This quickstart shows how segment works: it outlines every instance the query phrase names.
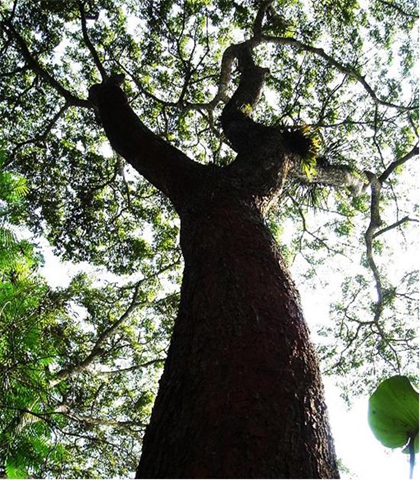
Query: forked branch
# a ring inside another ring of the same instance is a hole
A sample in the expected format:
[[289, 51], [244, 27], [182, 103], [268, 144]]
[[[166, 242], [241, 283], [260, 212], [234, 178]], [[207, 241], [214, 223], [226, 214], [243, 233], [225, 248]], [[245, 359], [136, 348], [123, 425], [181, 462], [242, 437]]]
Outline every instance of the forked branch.
[[370, 173], [371, 198], [370, 215], [370, 223], [365, 233], [366, 255], [368, 264], [373, 274], [375, 281], [377, 294], [377, 298], [374, 319], [375, 324], [380, 325], [378, 323], [384, 308], [385, 298], [381, 274], [375, 262], [373, 251], [373, 245], [374, 241], [378, 236], [407, 222], [416, 220], [406, 216], [390, 225], [381, 229], [383, 224], [380, 213], [381, 191], [384, 183], [395, 170], [399, 166], [405, 163], [418, 154], [418, 144], [414, 148], [400, 159], [398, 159], [391, 163], [379, 177]]

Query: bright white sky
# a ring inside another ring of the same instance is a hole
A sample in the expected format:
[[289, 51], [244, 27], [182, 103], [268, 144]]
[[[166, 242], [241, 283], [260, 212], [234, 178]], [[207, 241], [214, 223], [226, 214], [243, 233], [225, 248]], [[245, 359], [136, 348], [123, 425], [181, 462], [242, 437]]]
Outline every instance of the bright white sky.
[[[393, 450], [383, 447], [370, 430], [367, 420], [368, 398], [360, 399], [356, 401], [351, 411], [347, 411], [346, 407], [340, 398], [338, 389], [331, 384], [331, 379], [325, 380], [327, 402], [330, 412], [331, 425], [335, 442], [337, 455], [352, 473], [346, 474], [342, 473], [342, 479], [369, 479], [392, 480], [409, 478], [409, 456], [401, 453], [399, 449]], [[417, 474], [415, 467], [413, 478], [419, 478]]]

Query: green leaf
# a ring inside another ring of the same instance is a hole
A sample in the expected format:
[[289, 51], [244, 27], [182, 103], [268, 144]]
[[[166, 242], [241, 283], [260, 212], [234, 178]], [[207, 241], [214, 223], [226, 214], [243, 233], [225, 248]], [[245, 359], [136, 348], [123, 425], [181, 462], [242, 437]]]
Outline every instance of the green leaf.
[[8, 459], [6, 463], [5, 467], [7, 478], [12, 479], [17, 479], [28, 478], [28, 474], [24, 467], [20, 465], [20, 466], [17, 465], [17, 461], [13, 459]]
[[394, 376], [382, 382], [369, 399], [369, 407], [368, 418], [369, 424], [376, 438], [386, 447], [393, 448], [404, 447], [413, 437], [416, 454], [419, 450], [419, 394], [412, 386], [408, 378], [404, 376]]

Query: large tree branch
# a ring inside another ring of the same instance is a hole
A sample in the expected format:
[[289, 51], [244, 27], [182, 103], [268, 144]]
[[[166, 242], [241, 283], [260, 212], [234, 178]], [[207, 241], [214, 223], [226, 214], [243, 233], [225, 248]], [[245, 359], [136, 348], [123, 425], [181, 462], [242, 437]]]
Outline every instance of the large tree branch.
[[[220, 86], [227, 86], [230, 81], [233, 64], [236, 59], [237, 67], [240, 73], [240, 82], [231, 98], [224, 107], [221, 119], [223, 130], [236, 152], [244, 152], [252, 148], [258, 139], [264, 132], [268, 131], [268, 127], [260, 124], [251, 119], [251, 114], [261, 95], [266, 78], [270, 70], [256, 65], [253, 58], [253, 49], [261, 42], [263, 23], [267, 10], [274, 0], [267, 0], [262, 3], [257, 13], [253, 28], [254, 37], [239, 44], [230, 45], [223, 54], [221, 71]], [[263, 138], [259, 138], [260, 143]]]
[[242, 44], [229, 46], [225, 52], [222, 60], [217, 92], [213, 99], [206, 103], [174, 102], [169, 102], [162, 100], [146, 91], [138, 81], [135, 82], [141, 91], [148, 96], [158, 102], [165, 105], [179, 108], [183, 110], [213, 110], [220, 102], [227, 103], [229, 99], [227, 95], [229, 85], [231, 80], [233, 62], [239, 58], [237, 54], [241, 46], [245, 44], [251, 49], [262, 43], [269, 43], [281, 45], [291, 46], [321, 57], [330, 65], [347, 76], [354, 79], [361, 84], [376, 104], [408, 111], [415, 110], [417, 107], [413, 105], [403, 106], [394, 104], [378, 97], [376, 93], [366, 80], [364, 76], [358, 72], [353, 67], [341, 63], [325, 52], [325, 49], [308, 45], [292, 37], [281, 37], [266, 35], [263, 34], [263, 22], [267, 11], [274, 12], [273, 0], [268, 0], [262, 3], [256, 17], [253, 28], [253, 37]]
[[80, 0], [77, 1], [81, 19], [82, 33], [84, 41], [91, 54], [95, 64], [100, 74], [103, 81], [106, 80], [107, 76], [105, 69], [102, 64], [97, 53], [95, 48], [90, 40], [87, 29], [86, 17], [83, 2]]
[[304, 184], [318, 184], [340, 189], [344, 188], [348, 188], [351, 194], [354, 196], [360, 195], [368, 186], [370, 182], [365, 173], [361, 173], [347, 165], [328, 165], [322, 166], [317, 164], [317, 165], [311, 175], [309, 176], [303, 172], [299, 165], [295, 165], [293, 169], [290, 170], [289, 175]]
[[267, 0], [263, 1], [258, 11], [254, 22], [253, 29], [254, 38], [261, 38], [262, 34], [263, 24], [264, 19], [267, 12], [270, 7], [274, 2], [274, 0]]
[[[254, 26], [254, 38], [240, 44], [230, 46], [224, 51], [220, 69], [220, 75], [217, 87], [217, 91], [213, 98], [207, 102], [199, 103], [189, 102], [185, 100], [185, 91], [189, 81], [185, 81], [183, 89], [177, 101], [172, 101], [164, 100], [146, 90], [134, 73], [129, 71], [116, 59], [114, 59], [121, 69], [130, 76], [138, 88], [140, 92], [160, 104], [169, 107], [178, 108], [183, 111], [194, 110], [202, 111], [205, 110], [212, 112], [220, 102], [227, 104], [229, 101], [228, 91], [231, 80], [233, 67], [235, 60], [238, 61], [238, 68], [241, 72], [247, 70], [246, 74], [241, 76], [243, 84], [240, 89], [235, 92], [235, 96], [230, 106], [234, 105], [242, 111], [240, 107], [244, 106], [245, 117], [249, 117], [253, 106], [257, 103], [264, 82], [264, 78], [267, 74], [269, 70], [255, 65], [251, 53], [252, 49], [258, 44], [262, 29], [262, 22], [267, 9], [274, 0], [270, 0], [263, 3], [258, 13]], [[249, 89], [250, 83], [246, 87], [243, 83], [250, 82], [252, 76], [254, 77], [251, 89]], [[182, 62], [185, 64], [185, 60], [180, 57]], [[193, 72], [189, 72], [190, 77]]]
[[[232, 97], [225, 106], [221, 117], [223, 130], [234, 149], [239, 153], [245, 153], [250, 151], [254, 145], [263, 143], [271, 136], [272, 130], [252, 120], [250, 115], [260, 96], [268, 70], [255, 65], [252, 54], [254, 48], [261, 43], [272, 43], [284, 45], [290, 45], [321, 57], [330, 65], [346, 75], [355, 79], [361, 84], [376, 104], [406, 110], [412, 110], [412, 106], [405, 107], [393, 104], [378, 97], [363, 75], [359, 74], [355, 69], [339, 62], [329, 55], [321, 48], [309, 46], [293, 38], [275, 37], [263, 35], [263, 21], [268, 9], [272, 7], [272, 1], [268, 0], [262, 3], [255, 20], [252, 38], [240, 44], [232, 45], [225, 50], [222, 62], [222, 72], [220, 86], [224, 82], [230, 81], [233, 63], [236, 59], [241, 76], [239, 84]], [[366, 189], [370, 182], [369, 176], [363, 173], [359, 173], [346, 166], [332, 165], [327, 168], [317, 166], [316, 171], [310, 178], [302, 172], [296, 162], [292, 162], [292, 166], [289, 174], [306, 183], [318, 183], [335, 187], [347, 187], [353, 195], [357, 195]], [[290, 148], [289, 139], [285, 132], [285, 140], [282, 147], [283, 153], [290, 151], [300, 154], [303, 152]], [[301, 139], [294, 143], [303, 143]]]
[[255, 65], [252, 55], [252, 43], [245, 42], [240, 44], [230, 46], [225, 52], [223, 58], [223, 63], [226, 69], [231, 69], [233, 61], [236, 58], [238, 62], [238, 69], [241, 74], [239, 85], [229, 101], [225, 106], [221, 117], [221, 121], [223, 130], [235, 151], [240, 152], [247, 151], [261, 139], [261, 133], [269, 129], [251, 119], [251, 114], [260, 97], [261, 93], [268, 70], [259, 66]]
[[156, 135], [144, 125], [129, 105], [127, 97], [115, 81], [115, 77], [110, 77], [107, 81], [91, 87], [90, 92], [90, 98], [97, 108], [107, 136], [113, 148], [123, 157], [142, 175], [169, 198], [177, 209], [181, 209], [184, 202], [188, 200], [188, 196], [197, 185], [199, 179], [205, 167], [195, 162], [182, 152]]
[[10, 407], [5, 405], [0, 405], [0, 408], [5, 408], [16, 411], [17, 415], [12, 421], [4, 430], [4, 432], [18, 434], [27, 426], [37, 422], [44, 421], [53, 431], [57, 430], [66, 436], [72, 436], [92, 441], [101, 441], [110, 444], [107, 440], [89, 436], [79, 433], [74, 433], [63, 430], [53, 418], [54, 415], [64, 415], [68, 418], [88, 425], [98, 425], [116, 426], [124, 428], [128, 428], [134, 426], [144, 427], [141, 422], [135, 422], [101, 419], [93, 417], [85, 417], [78, 415], [71, 415], [66, 412], [70, 409], [67, 405], [62, 404], [58, 406], [53, 410], [49, 412], [36, 412], [29, 408]]
[[[11, 410], [15, 411], [17, 415], [12, 418], [11, 422], [0, 432], [3, 434], [10, 433], [19, 434], [27, 426], [33, 423], [37, 422], [41, 420], [45, 420], [45, 415], [39, 412], [35, 412], [31, 409], [35, 408], [36, 402], [34, 402], [27, 408], [22, 408], [1, 404], [0, 403], [0, 408], [5, 409]], [[63, 411], [63, 407], [58, 406], [55, 411], [56, 413], [60, 413]]]

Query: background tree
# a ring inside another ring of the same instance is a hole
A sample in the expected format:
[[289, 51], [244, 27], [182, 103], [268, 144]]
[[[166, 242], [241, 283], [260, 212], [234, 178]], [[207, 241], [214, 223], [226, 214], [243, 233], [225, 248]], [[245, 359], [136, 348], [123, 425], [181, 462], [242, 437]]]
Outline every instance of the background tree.
[[[414, 2], [370, 2], [366, 8], [349, 2], [265, 2], [262, 8], [253, 2], [150, 2], [140, 6], [135, 2], [37, 2], [11, 2], [2, 8], [2, 86], [4, 130], [9, 155], [8, 168], [27, 176], [29, 223], [37, 232], [43, 232], [65, 257], [103, 265], [118, 274], [142, 273], [142, 279], [161, 271], [171, 276], [167, 268], [179, 260], [178, 225], [174, 211], [165, 198], [106, 148], [101, 125], [95, 125], [95, 112], [87, 97], [88, 86], [107, 78], [113, 71], [124, 72], [129, 81], [125, 86], [131, 105], [152, 130], [199, 161], [217, 167], [231, 164], [246, 135], [237, 140], [225, 107], [225, 122], [219, 123], [220, 114], [244, 75], [244, 65], [254, 63], [270, 69], [262, 99], [243, 102], [241, 114], [254, 127], [250, 117], [283, 132], [292, 150], [303, 131], [312, 150], [298, 149], [299, 161], [292, 164], [279, 201], [272, 205], [267, 219], [289, 263], [300, 256], [311, 263], [303, 269], [306, 280], [324, 272], [323, 259], [344, 258], [340, 265], [357, 265], [343, 281], [342, 298], [333, 305], [333, 322], [321, 332], [328, 339], [320, 345], [329, 372], [343, 375], [346, 391], [367, 391], [377, 378], [396, 372], [415, 373], [415, 272], [391, 268], [389, 238], [408, 239], [417, 208], [404, 184], [411, 171], [410, 162], [418, 153], [416, 124], [417, 120], [412, 30], [416, 15]], [[239, 46], [244, 36], [254, 55], [251, 59]], [[300, 226], [294, 236], [288, 234], [294, 222]], [[234, 64], [241, 71], [231, 72]], [[317, 217], [310, 214], [317, 207]]]
[[[51, 288], [40, 274], [43, 259], [39, 247], [29, 240], [18, 238], [29, 234], [22, 229], [25, 212], [23, 198], [26, 190], [24, 178], [0, 170], [0, 306], [0, 471], [9, 478], [81, 476], [95, 477], [99, 474], [122, 475], [135, 468], [138, 462], [141, 434], [149, 416], [159, 367], [164, 361], [163, 353], [171, 325], [166, 323], [166, 316], [176, 308], [177, 294], [168, 292], [156, 300], [159, 281], [165, 269], [120, 287], [116, 284], [93, 285], [86, 274], [81, 273], [74, 277], [66, 288]], [[122, 461], [115, 461], [120, 455], [124, 457]]]

